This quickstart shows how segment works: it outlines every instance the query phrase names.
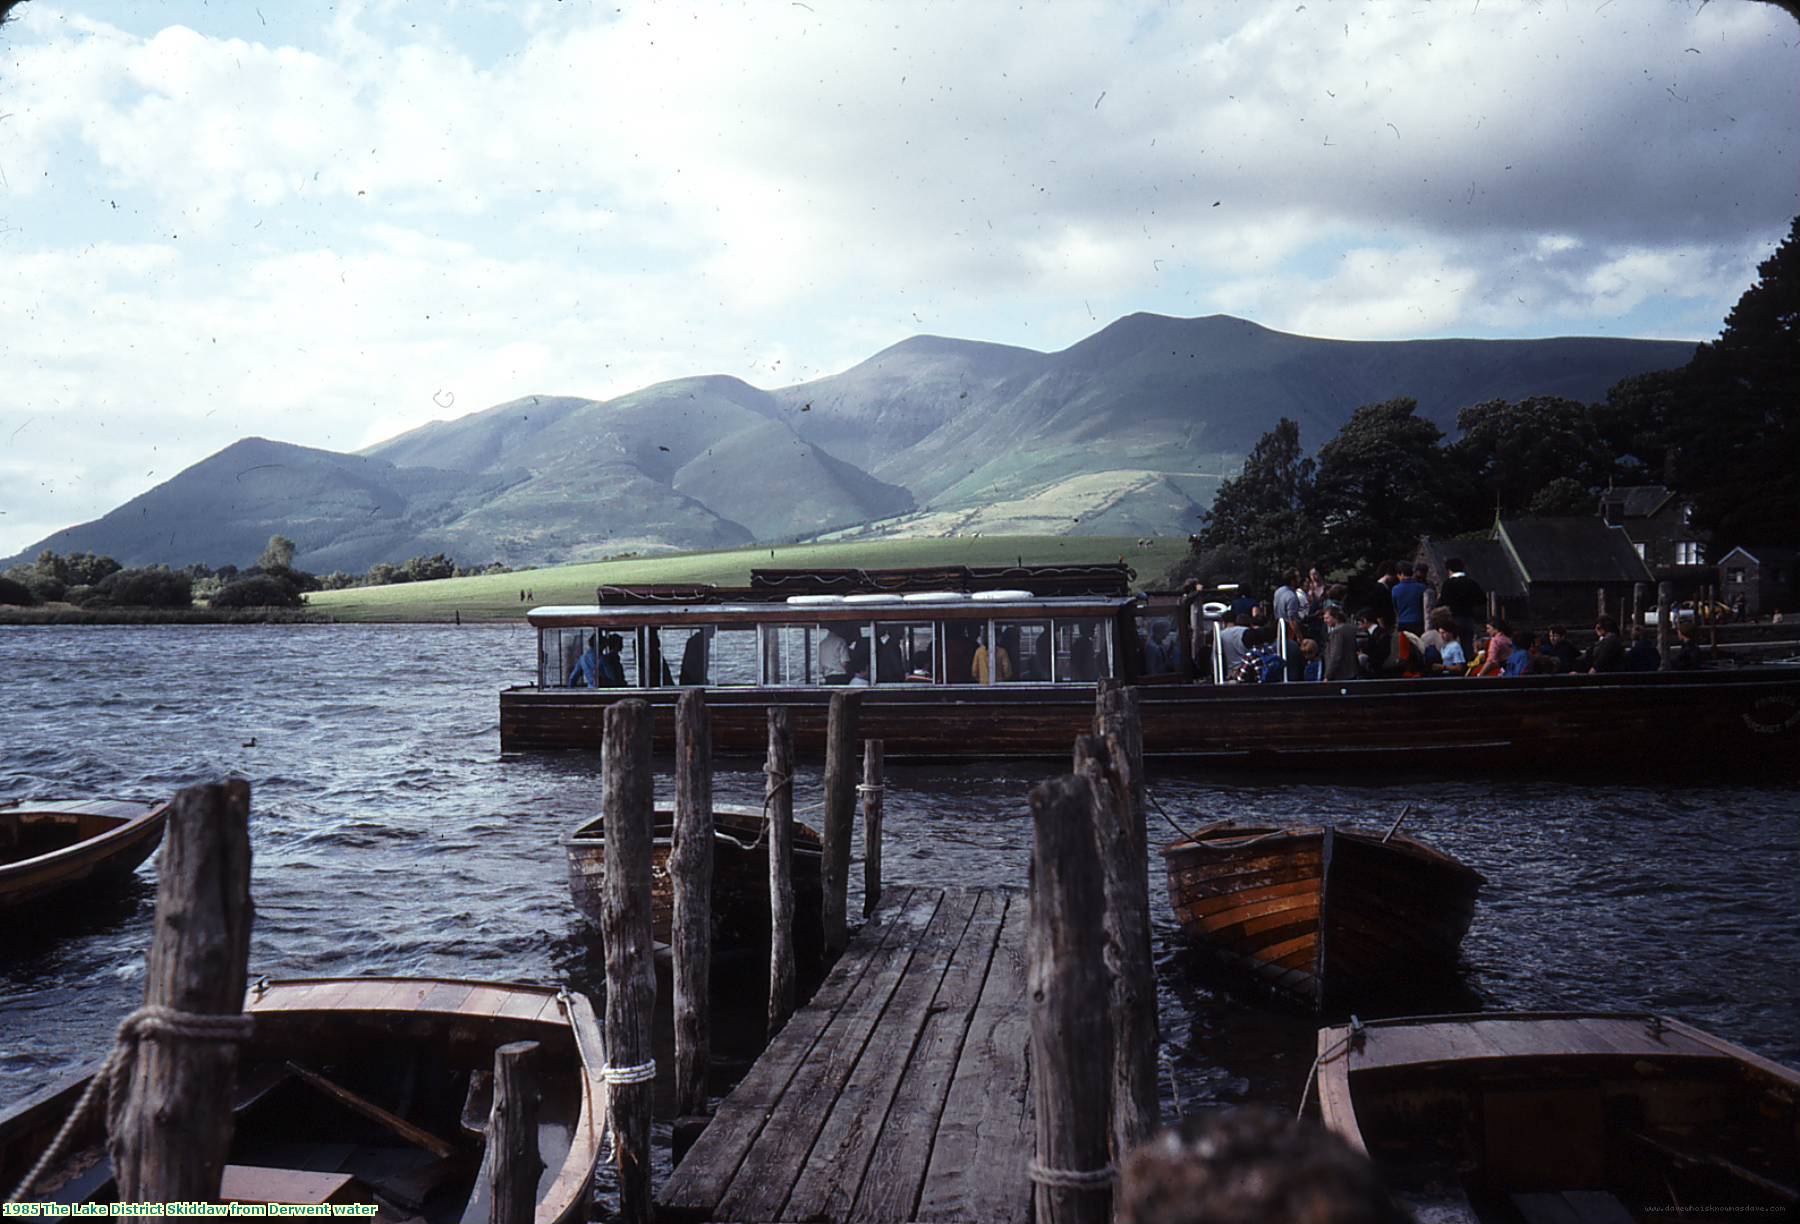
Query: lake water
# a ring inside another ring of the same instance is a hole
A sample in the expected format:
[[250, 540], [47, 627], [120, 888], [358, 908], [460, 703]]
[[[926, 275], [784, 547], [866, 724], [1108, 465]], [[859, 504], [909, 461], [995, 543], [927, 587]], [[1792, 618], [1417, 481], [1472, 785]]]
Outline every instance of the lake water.
[[[0, 628], [0, 798], [166, 797], [181, 786], [237, 773], [253, 783], [253, 976], [413, 973], [567, 983], [598, 993], [603, 976], [596, 933], [569, 903], [558, 833], [598, 808], [598, 753], [499, 758], [497, 690], [534, 674], [535, 636], [523, 627], [223, 626]], [[1536, 780], [1524, 758], [1508, 780], [1398, 773], [1386, 781], [1234, 777], [1151, 769], [1151, 789], [1188, 828], [1221, 817], [1384, 826], [1410, 802], [1407, 830], [1462, 858], [1487, 876], [1456, 990], [1395, 1005], [1409, 1009], [1633, 1009], [1676, 1015], [1787, 1064], [1800, 1063], [1800, 840], [1795, 789], [1572, 785]], [[0, 1108], [102, 1053], [118, 1020], [140, 1002], [155, 875], [147, 864], [131, 889], [43, 917], [0, 916]], [[1313, 1054], [1311, 1019], [1208, 972], [1174, 928], [1158, 860], [1152, 868], [1168, 1103], [1297, 1102]], [[953, 769], [890, 766], [884, 870], [896, 882], [1024, 884], [1031, 839], [1025, 795], [1047, 766], [1012, 763]], [[733, 761], [715, 779], [718, 800], [760, 802], [761, 775], [754, 761]], [[722, 1023], [721, 1045], [743, 1049], [760, 1022], [761, 1003]], [[798, 803], [818, 798], [818, 766], [802, 772]], [[1175, 836], [1153, 812], [1153, 842]]]

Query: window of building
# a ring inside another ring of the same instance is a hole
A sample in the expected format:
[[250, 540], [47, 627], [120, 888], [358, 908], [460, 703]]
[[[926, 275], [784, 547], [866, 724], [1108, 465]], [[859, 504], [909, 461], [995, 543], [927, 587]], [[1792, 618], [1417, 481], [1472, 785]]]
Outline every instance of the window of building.
[[1729, 584], [1740, 585], [1745, 581], [1745, 573], [1743, 569], [1734, 567], [1727, 571]]
[[1636, 542], [1634, 545], [1637, 555], [1642, 559], [1647, 559], [1647, 544], [1643, 542]]
[[1697, 565], [1702, 564], [1702, 551], [1700, 543], [1695, 541], [1679, 541], [1676, 546], [1676, 564], [1681, 565]]

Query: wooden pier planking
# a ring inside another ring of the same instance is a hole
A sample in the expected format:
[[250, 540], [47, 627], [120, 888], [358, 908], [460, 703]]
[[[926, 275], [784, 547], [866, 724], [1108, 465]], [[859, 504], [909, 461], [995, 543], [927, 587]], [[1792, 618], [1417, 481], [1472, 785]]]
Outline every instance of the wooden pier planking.
[[1026, 896], [1021, 890], [910, 888], [893, 886], [810, 1002], [787, 1023], [675, 1170], [657, 1204], [665, 1218], [690, 1221], [1026, 1221], [1032, 1206], [1027, 1167], [1034, 1143], [1027, 1060], [1030, 1032], [1025, 985]]

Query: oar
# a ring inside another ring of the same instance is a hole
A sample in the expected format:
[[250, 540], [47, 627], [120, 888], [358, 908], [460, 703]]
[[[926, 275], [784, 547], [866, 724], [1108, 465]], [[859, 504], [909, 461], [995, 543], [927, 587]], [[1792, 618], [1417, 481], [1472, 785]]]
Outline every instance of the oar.
[[1382, 839], [1382, 844], [1386, 844], [1394, 835], [1412, 809], [1412, 805], [1408, 803], [1403, 808], [1401, 812]]

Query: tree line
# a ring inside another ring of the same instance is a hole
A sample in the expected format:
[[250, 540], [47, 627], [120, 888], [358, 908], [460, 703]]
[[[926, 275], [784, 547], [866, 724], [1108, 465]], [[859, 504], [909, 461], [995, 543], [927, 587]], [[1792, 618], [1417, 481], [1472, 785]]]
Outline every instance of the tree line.
[[0, 605], [70, 604], [85, 609], [129, 608], [190, 609], [198, 599], [214, 609], [300, 608], [305, 592], [512, 571], [498, 561], [486, 567], [462, 567], [442, 553], [415, 557], [399, 564], [378, 563], [359, 576], [338, 571], [321, 577], [293, 567], [296, 545], [285, 536], [275, 534], [254, 563], [243, 569], [229, 563], [215, 569], [200, 563], [176, 569], [163, 565], [129, 569], [110, 556], [79, 552], [65, 556], [46, 549], [32, 562], [13, 566], [0, 576]]
[[1598, 404], [1547, 396], [1477, 404], [1459, 412], [1455, 439], [1417, 414], [1416, 400], [1403, 397], [1360, 407], [1314, 457], [1305, 452], [1298, 424], [1284, 417], [1257, 442], [1239, 475], [1223, 482], [1176, 578], [1234, 579], [1268, 587], [1290, 566], [1314, 564], [1336, 572], [1364, 572], [1381, 560], [1410, 558], [1422, 533], [1444, 538], [1485, 533], [1497, 515], [1593, 515], [1606, 485], [1665, 483], [1694, 504], [1694, 524], [1711, 535], [1717, 556], [1737, 545], [1800, 545], [1800, 223], [1799, 217], [1728, 316], [1717, 341], [1701, 344], [1686, 367], [1624, 379]]

